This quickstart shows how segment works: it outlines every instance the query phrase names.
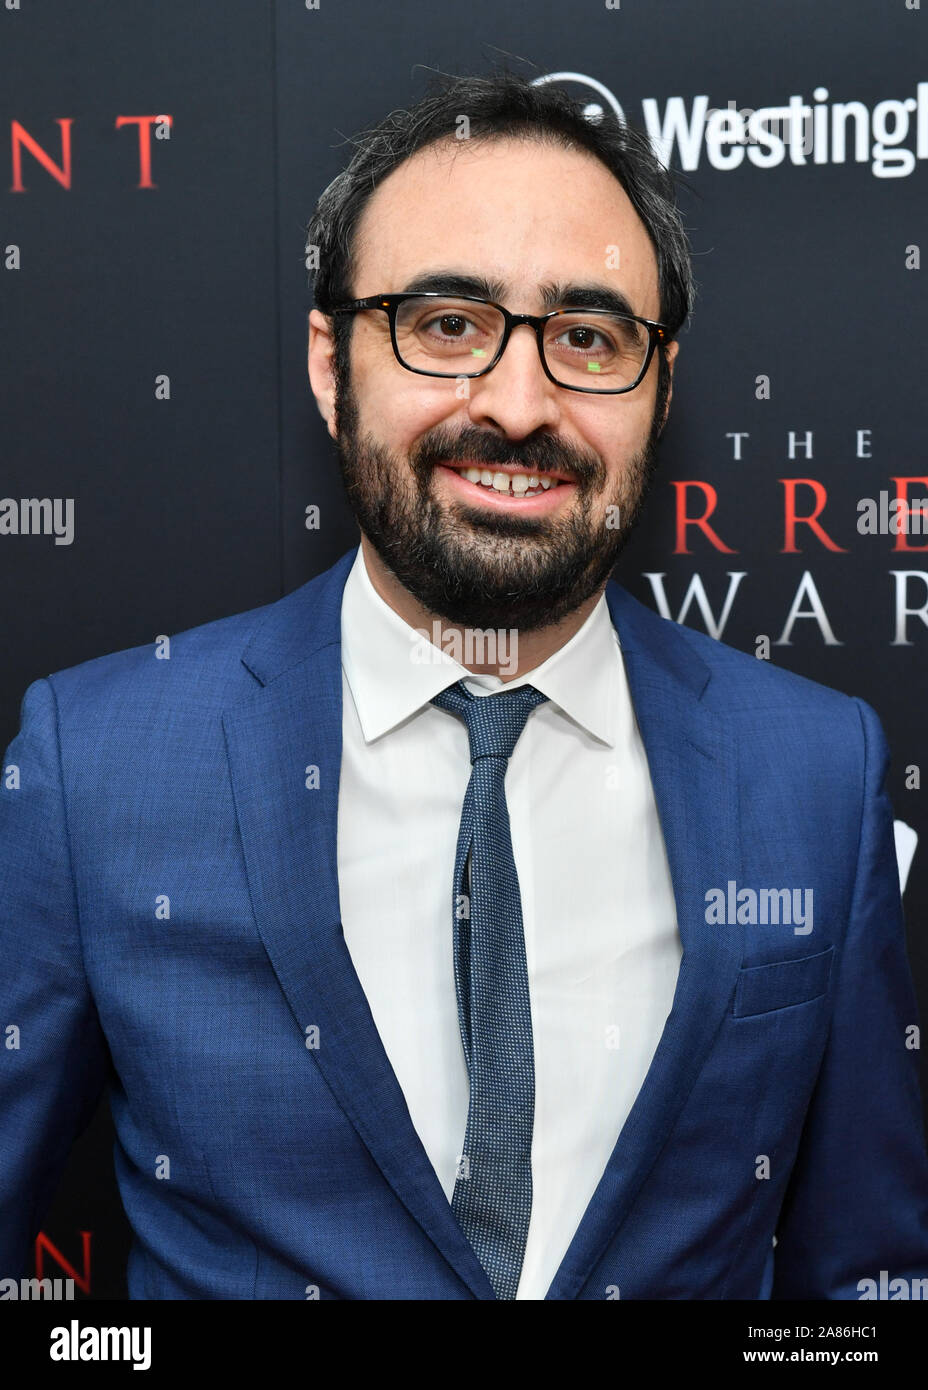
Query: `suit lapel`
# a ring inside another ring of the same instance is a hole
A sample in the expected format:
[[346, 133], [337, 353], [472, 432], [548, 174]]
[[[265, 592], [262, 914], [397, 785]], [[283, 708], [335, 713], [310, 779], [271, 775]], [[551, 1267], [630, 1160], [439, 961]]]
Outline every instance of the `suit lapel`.
[[736, 748], [727, 738], [720, 719], [702, 699], [710, 679], [710, 670], [673, 624], [647, 609], [612, 580], [606, 590], [612, 620], [618, 632], [634, 710], [645, 749], [669, 863], [683, 953], [672, 1006], [648, 1072], [581, 1223], [546, 1295], [549, 1300], [576, 1298], [608, 1244], [616, 1234], [683, 1107], [724, 1016], [742, 957], [742, 928], [706, 925], [705, 891], [742, 877]]
[[[399, 1199], [478, 1299], [494, 1299], [493, 1289], [459, 1226], [412, 1123], [403, 1093], [384, 1049], [342, 933], [337, 871], [337, 821], [342, 722], [340, 611], [343, 590], [357, 547], [320, 577], [268, 608], [242, 659], [259, 683], [251, 698], [226, 710], [223, 716], [235, 804], [258, 929], [301, 1034], [315, 1024], [320, 1044], [311, 1053], [338, 1102]], [[611, 580], [606, 595], [619, 636], [635, 712], [646, 751], [667, 852], [684, 951], [671, 1011], [646, 1077], [583, 1219], [547, 1293], [549, 1299], [574, 1299], [627, 1214], [691, 1089], [723, 1016], [741, 959], [739, 928], [709, 928], [705, 921], [705, 890], [741, 876], [736, 758], [717, 717], [701, 700], [710, 670], [674, 629]], [[318, 789], [306, 788], [307, 767], [318, 767]]]
[[[342, 933], [337, 875], [337, 812], [342, 738], [341, 595], [356, 549], [323, 575], [272, 607], [242, 659], [262, 685], [246, 703], [227, 709], [223, 716], [235, 803], [256, 919], [269, 958], [302, 1035], [309, 1026], [319, 1027], [318, 1047], [310, 1052], [336, 1098], [396, 1194], [477, 1298], [494, 1299], [492, 1287], [458, 1224], [410, 1118], [405, 1099], [380, 1038]], [[318, 767], [318, 790], [306, 788], [307, 768]]]

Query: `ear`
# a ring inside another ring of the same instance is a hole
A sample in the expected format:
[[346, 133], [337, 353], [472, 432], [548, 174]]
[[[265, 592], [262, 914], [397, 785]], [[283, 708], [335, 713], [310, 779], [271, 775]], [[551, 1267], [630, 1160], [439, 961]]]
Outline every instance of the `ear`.
[[317, 309], [312, 309], [309, 316], [308, 371], [311, 387], [320, 413], [332, 438], [336, 439], [335, 414], [334, 338], [332, 319]]
[[667, 396], [660, 428], [660, 432], [664, 430], [669, 413], [673, 391], [673, 375], [676, 355], [679, 349], [679, 342], [675, 340], [668, 344], [665, 350], [665, 359], [667, 363], [668, 371]]

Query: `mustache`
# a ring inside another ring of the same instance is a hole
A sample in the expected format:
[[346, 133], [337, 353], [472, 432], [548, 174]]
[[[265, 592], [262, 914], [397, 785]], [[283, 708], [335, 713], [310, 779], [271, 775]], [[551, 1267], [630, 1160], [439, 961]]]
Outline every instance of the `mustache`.
[[530, 474], [543, 475], [556, 472], [568, 472], [581, 484], [601, 480], [602, 466], [596, 455], [578, 451], [552, 435], [540, 435], [533, 439], [518, 441], [508, 440], [484, 430], [466, 429], [454, 434], [442, 429], [436, 429], [427, 434], [410, 456], [411, 467], [419, 478], [425, 477], [438, 462], [472, 462], [478, 465], [517, 465]]

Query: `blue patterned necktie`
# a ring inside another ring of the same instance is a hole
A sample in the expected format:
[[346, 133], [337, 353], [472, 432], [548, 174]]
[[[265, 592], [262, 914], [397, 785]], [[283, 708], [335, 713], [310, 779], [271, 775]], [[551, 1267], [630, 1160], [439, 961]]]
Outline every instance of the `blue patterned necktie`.
[[[464, 718], [469, 736], [472, 770], [464, 801], [454, 869], [453, 892], [454, 966], [460, 1029], [470, 1084], [470, 1097], [463, 1153], [452, 1198], [452, 1209], [500, 1300], [516, 1298], [531, 1214], [532, 1198], [531, 1150], [534, 1114], [534, 1059], [530, 1004], [520, 893], [512, 846], [504, 782], [507, 764], [532, 709], [549, 698], [530, 685], [492, 695], [475, 698], [460, 680], [430, 702]], [[464, 879], [469, 854], [470, 877]]]

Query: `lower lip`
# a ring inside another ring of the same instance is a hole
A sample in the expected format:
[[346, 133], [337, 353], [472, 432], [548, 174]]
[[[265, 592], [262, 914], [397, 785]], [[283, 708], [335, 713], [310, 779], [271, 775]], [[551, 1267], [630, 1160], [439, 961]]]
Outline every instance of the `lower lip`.
[[545, 513], [553, 510], [572, 493], [576, 490], [577, 484], [561, 480], [557, 485], [531, 496], [497, 492], [494, 488], [470, 482], [458, 470], [438, 464], [435, 471], [451, 478], [453, 486], [463, 499], [481, 503], [488, 507], [513, 512], [517, 511], [532, 515]]

